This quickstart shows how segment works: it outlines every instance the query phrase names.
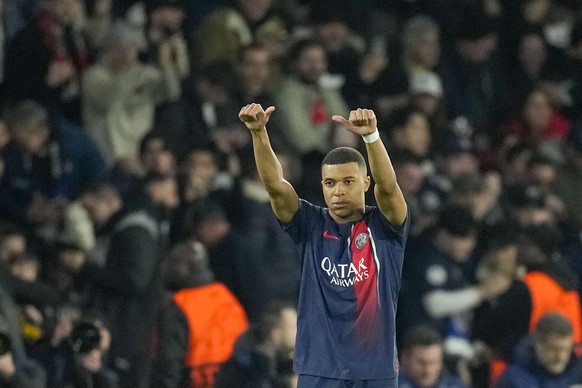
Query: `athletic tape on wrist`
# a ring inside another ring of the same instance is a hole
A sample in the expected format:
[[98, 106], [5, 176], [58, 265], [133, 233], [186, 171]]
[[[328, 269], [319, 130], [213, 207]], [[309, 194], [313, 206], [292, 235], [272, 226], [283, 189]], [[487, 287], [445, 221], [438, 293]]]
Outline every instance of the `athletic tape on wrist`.
[[362, 138], [365, 143], [372, 143], [378, 140], [380, 137], [378, 129], [376, 127], [376, 129], [373, 133], [366, 135], [362, 135]]

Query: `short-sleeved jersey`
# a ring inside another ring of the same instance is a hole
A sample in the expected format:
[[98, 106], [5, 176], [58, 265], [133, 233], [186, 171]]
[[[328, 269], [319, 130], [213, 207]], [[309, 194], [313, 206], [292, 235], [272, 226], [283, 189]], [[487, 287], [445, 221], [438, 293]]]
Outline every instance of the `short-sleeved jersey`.
[[397, 376], [397, 355], [395, 341], [395, 316], [401, 277], [405, 245], [409, 230], [409, 219], [399, 228], [392, 227], [377, 207], [367, 207], [361, 221], [337, 224], [325, 209], [301, 199], [299, 208], [291, 222], [283, 226], [296, 243], [301, 261], [301, 278], [298, 308], [298, 326], [295, 361], [296, 373], [346, 380], [365, 380], [393, 378]]

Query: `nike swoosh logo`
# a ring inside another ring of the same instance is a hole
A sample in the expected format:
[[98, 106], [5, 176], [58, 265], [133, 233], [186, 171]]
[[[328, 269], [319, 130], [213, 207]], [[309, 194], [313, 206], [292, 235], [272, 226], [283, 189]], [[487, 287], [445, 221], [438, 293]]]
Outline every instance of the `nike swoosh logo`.
[[323, 232], [323, 237], [325, 238], [329, 238], [334, 239], [339, 241], [340, 239], [339, 237], [329, 234], [328, 230]]

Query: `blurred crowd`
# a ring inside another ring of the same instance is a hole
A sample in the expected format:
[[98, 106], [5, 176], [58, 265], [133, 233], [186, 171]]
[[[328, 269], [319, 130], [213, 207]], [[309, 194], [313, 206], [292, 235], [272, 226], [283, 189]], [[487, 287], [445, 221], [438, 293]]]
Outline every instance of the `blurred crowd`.
[[277, 107], [267, 128], [286, 175], [301, 197], [324, 206], [319, 174], [322, 157], [336, 145], [363, 149], [362, 141], [334, 124], [330, 117], [360, 107], [373, 109], [409, 208], [412, 228], [406, 255], [397, 320], [402, 387], [565, 387], [582, 382], [582, 311], [582, 0], [0, 0], [0, 387], [293, 387], [296, 380], [292, 368], [300, 266], [295, 248], [271, 212], [268, 196], [256, 174], [249, 133], [236, 116], [243, 105], [254, 102]]

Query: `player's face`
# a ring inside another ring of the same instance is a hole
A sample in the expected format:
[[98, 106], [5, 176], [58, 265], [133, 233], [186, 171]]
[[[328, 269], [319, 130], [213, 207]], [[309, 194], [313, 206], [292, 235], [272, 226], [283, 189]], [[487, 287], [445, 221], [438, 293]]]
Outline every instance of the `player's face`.
[[370, 188], [370, 179], [366, 174], [365, 169], [358, 166], [356, 162], [332, 165], [323, 165], [322, 170], [322, 185], [324, 198], [333, 219], [339, 223], [345, 223], [361, 219], [365, 204], [365, 192]]
[[414, 383], [420, 387], [432, 387], [438, 381], [443, 365], [443, 353], [441, 345], [432, 345], [430, 346], [416, 346], [404, 355], [403, 360], [403, 367]]

